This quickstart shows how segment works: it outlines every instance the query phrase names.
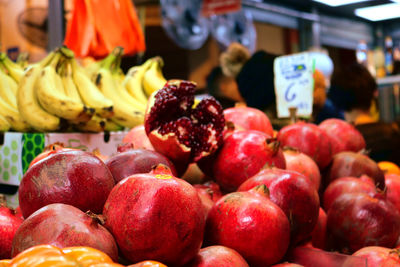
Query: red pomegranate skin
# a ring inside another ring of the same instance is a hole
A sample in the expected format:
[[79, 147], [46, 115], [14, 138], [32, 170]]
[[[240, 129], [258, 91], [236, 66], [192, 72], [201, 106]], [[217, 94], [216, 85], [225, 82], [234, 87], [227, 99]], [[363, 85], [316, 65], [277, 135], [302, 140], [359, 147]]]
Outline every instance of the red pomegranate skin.
[[365, 140], [361, 133], [351, 124], [343, 120], [333, 118], [325, 120], [319, 124], [319, 128], [321, 129], [330, 137], [334, 155], [340, 152], [345, 151], [349, 151], [358, 152], [365, 148], [366, 146]]
[[216, 245], [217, 246], [212, 246], [206, 247], [201, 249], [198, 254], [186, 267], [217, 267], [215, 266], [222, 267], [249, 267], [249, 266], [243, 257], [239, 253], [232, 249], [224, 246], [220, 246]]
[[138, 262], [150, 259], [162, 262], [169, 266], [181, 266], [188, 262], [197, 255], [202, 243], [204, 231], [205, 219], [203, 208], [196, 190], [190, 184], [183, 180], [166, 173], [135, 174], [123, 180], [116, 185], [110, 194], [105, 204], [103, 214], [106, 218], [106, 226], [114, 236], [121, 251], [125, 258], [133, 262]]
[[114, 179], [107, 166], [97, 157], [90, 153], [76, 150], [71, 150], [53, 154], [33, 165], [24, 175], [20, 184], [19, 191], [19, 202], [22, 213], [25, 218], [40, 208], [53, 203], [62, 203], [74, 206], [85, 212], [89, 210], [98, 214], [102, 212], [103, 207], [108, 195], [115, 184]]
[[342, 177], [334, 181], [328, 186], [324, 192], [323, 197], [323, 205], [325, 210], [328, 211], [332, 205], [335, 200], [340, 196], [347, 193], [365, 193], [373, 196], [377, 191], [375, 185], [370, 181], [363, 179], [352, 177]]
[[260, 171], [263, 167], [267, 165], [285, 169], [286, 165], [282, 150], [273, 143], [268, 144], [269, 136], [262, 132], [251, 130], [246, 131], [235, 131], [228, 137], [226, 139], [223, 146], [214, 159], [213, 168], [213, 176], [215, 180], [220, 186], [223, 191], [230, 192], [234, 191], [245, 181]]
[[207, 182], [204, 184], [197, 184], [193, 185], [194, 187], [197, 191], [202, 203], [206, 218], [214, 203], [222, 197], [222, 194], [219, 188], [218, 184], [217, 184], [213, 182]]
[[145, 130], [144, 125], [138, 125], [130, 130], [124, 137], [122, 141], [122, 143], [128, 143], [133, 144], [134, 149], [142, 149], [155, 150], [146, 134]]
[[309, 180], [299, 173], [291, 171], [273, 168], [271, 169], [265, 169], [242, 184], [238, 189], [238, 191], [246, 191], [259, 185], [263, 184], [269, 188], [271, 201], [280, 207], [289, 219], [291, 228], [291, 244], [295, 244], [310, 237], [318, 219], [320, 203], [318, 194], [316, 190]]
[[19, 216], [18, 216], [14, 210], [0, 204], [0, 259], [11, 259], [12, 241], [17, 230], [23, 221], [23, 219]]
[[12, 256], [14, 257], [19, 253], [30, 247], [42, 244], [50, 244], [61, 248], [75, 246], [88, 246], [99, 250], [105, 253], [115, 261], [118, 260], [118, 248], [112, 235], [103, 226], [99, 224], [97, 220], [89, 216], [80, 210], [70, 205], [62, 204], [50, 204], [40, 209], [34, 213], [23, 222], [17, 231], [13, 240], [12, 249]]
[[225, 121], [233, 122], [235, 126], [239, 126], [239, 128], [246, 130], [257, 130], [265, 133], [269, 135], [269, 136], [273, 136], [273, 128], [270, 121], [268, 117], [265, 113], [258, 109], [244, 106], [240, 106], [236, 107], [228, 108], [223, 111]]
[[303, 267], [305, 266], [294, 263], [291, 263], [285, 262], [287, 263], [282, 263], [271, 266], [272, 267]]
[[290, 227], [289, 222], [283, 211], [271, 201], [267, 197], [267, 189], [265, 188], [263, 193], [258, 193], [249, 191], [245, 192], [236, 192], [225, 195], [213, 206], [208, 215], [206, 226], [206, 238], [207, 244], [216, 245], [220, 245], [232, 248], [242, 255], [250, 266], [268, 266], [279, 262], [283, 257], [289, 245], [290, 233]]
[[312, 246], [323, 250], [326, 249], [326, 244], [327, 224], [327, 215], [325, 211], [320, 207], [319, 210], [319, 214], [317, 223], [311, 235], [312, 237]]
[[311, 181], [314, 185], [318, 192], [320, 186], [321, 180], [321, 175], [318, 166], [315, 161], [305, 154], [294, 150], [289, 149], [283, 151], [285, 157], [286, 165], [286, 169], [289, 170], [296, 171], [302, 174]]
[[177, 176], [175, 168], [172, 162], [166, 157], [158, 152], [145, 149], [131, 149], [124, 152], [118, 153], [110, 158], [105, 162], [112, 174], [116, 183], [129, 176], [139, 173], [146, 173], [150, 172], [153, 168], [159, 164], [163, 164], [170, 168], [173, 174]]
[[318, 126], [310, 123], [301, 122], [297, 122], [297, 123], [283, 127], [277, 134], [277, 138], [283, 147], [291, 147], [297, 149], [301, 152], [309, 156], [316, 162], [320, 169], [327, 167], [331, 161], [333, 153], [329, 136], [324, 133]]
[[363, 175], [367, 175], [375, 181], [375, 184], [379, 189], [383, 190], [385, 186], [384, 173], [380, 169], [375, 161], [364, 155], [360, 153], [350, 152], [340, 152], [333, 157], [332, 163], [329, 168], [328, 173], [328, 181], [331, 182], [341, 177], [359, 177]]
[[400, 175], [394, 174], [385, 174], [386, 195], [387, 200], [391, 202], [397, 209], [400, 213]]
[[395, 267], [396, 266], [400, 266], [400, 260], [398, 252], [395, 250], [388, 248], [377, 246], [370, 246], [362, 248], [361, 249], [357, 251], [352, 255], [355, 256], [360, 257], [366, 259], [368, 264], [368, 267], [379, 267], [384, 266], [388, 267], [391, 266]]
[[351, 193], [344, 194], [335, 200], [328, 212], [328, 220], [327, 224], [328, 230], [328, 241], [330, 245], [334, 249], [340, 250], [344, 253], [352, 253], [366, 246], [375, 246], [392, 247], [395, 245], [400, 234], [400, 215], [396, 208], [389, 202], [385, 200], [383, 196], [372, 197], [364, 193]]

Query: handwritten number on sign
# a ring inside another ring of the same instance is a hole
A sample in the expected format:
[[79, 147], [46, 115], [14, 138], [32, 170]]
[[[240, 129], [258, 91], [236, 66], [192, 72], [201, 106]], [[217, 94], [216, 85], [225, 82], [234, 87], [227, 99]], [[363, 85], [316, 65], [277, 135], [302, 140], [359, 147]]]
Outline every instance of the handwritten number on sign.
[[291, 82], [287, 88], [286, 87], [285, 96], [285, 100], [289, 102], [293, 101], [296, 97], [296, 94], [294, 93], [290, 94], [290, 92], [292, 88], [295, 84], [293, 81], [292, 84]]

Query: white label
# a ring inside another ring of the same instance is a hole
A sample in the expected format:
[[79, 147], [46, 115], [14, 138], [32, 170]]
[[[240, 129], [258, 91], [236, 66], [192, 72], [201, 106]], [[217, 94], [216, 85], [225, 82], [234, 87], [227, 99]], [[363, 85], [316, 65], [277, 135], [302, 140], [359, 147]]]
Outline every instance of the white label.
[[308, 53], [300, 53], [287, 56], [283, 56], [276, 58], [274, 62], [275, 88], [278, 118], [285, 118], [290, 117], [289, 108], [297, 108], [296, 116], [308, 117], [312, 114], [313, 96], [314, 82], [313, 75], [315, 67], [315, 62], [312, 56]]

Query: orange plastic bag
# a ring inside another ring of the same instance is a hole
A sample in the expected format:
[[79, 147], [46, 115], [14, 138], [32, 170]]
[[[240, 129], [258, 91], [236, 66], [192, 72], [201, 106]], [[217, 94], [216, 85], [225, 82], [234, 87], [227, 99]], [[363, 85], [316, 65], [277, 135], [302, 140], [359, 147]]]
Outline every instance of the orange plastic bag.
[[135, 8], [130, 0], [74, 0], [74, 6], [71, 19], [68, 22], [64, 44], [75, 52], [76, 56], [81, 57], [92, 56], [90, 57], [101, 58], [107, 55], [117, 46], [122, 46], [126, 54], [134, 54], [140, 52], [145, 51], [145, 41], [143, 33]]

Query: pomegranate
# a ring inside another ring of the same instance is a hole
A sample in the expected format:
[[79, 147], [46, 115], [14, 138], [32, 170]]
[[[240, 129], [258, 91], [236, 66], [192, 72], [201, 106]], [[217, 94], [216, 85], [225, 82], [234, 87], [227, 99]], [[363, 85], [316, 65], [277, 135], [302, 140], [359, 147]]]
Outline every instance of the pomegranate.
[[317, 223], [311, 235], [312, 237], [312, 246], [316, 248], [323, 249], [327, 248], [326, 247], [326, 242], [327, 222], [327, 215], [324, 210], [320, 207], [319, 210], [319, 214]]
[[208, 179], [209, 179], [203, 172], [196, 163], [191, 163], [185, 172], [180, 178], [185, 180], [191, 184], [197, 184], [202, 183]]
[[202, 202], [203, 207], [205, 212], [205, 216], [207, 217], [208, 213], [214, 204], [217, 200], [222, 197], [221, 191], [220, 190], [218, 184], [217, 184], [213, 182], [207, 182], [204, 184], [195, 184], [194, 187], [197, 191]]
[[298, 149], [301, 152], [308, 155], [316, 162], [320, 169], [322, 169], [329, 165], [332, 158], [333, 153], [329, 136], [317, 126], [313, 124], [309, 123], [301, 122], [297, 122], [297, 123], [283, 127], [278, 133], [277, 138], [281, 143], [283, 147], [290, 147]]
[[328, 220], [327, 224], [328, 230], [328, 241], [331, 247], [346, 253], [352, 253], [365, 246], [375, 246], [392, 247], [395, 245], [400, 233], [400, 214], [394, 206], [389, 202], [385, 200], [381, 194], [376, 194], [376, 198], [364, 193], [349, 193], [342, 195], [335, 200], [328, 212]]
[[290, 222], [290, 233], [292, 244], [295, 244], [311, 236], [311, 234], [317, 222], [319, 213], [319, 197], [315, 188], [307, 178], [297, 172], [274, 168], [270, 169], [265, 169], [242, 184], [238, 189], [238, 191], [245, 191], [261, 184], [265, 185], [269, 188], [271, 201], [280, 207], [284, 211]]
[[22, 213], [25, 218], [40, 208], [52, 203], [60, 203], [69, 204], [78, 208], [84, 211], [90, 210], [96, 213], [101, 213], [107, 197], [115, 183], [110, 171], [102, 161], [91, 153], [75, 150], [63, 151], [50, 155], [33, 165], [24, 175], [20, 184], [19, 191], [19, 202]]
[[195, 86], [194, 82], [174, 80], [169, 82], [150, 99], [145, 118], [145, 130], [154, 149], [172, 160], [180, 175], [184, 173], [189, 163], [197, 161], [214, 153], [223, 143], [223, 132], [225, 125], [223, 110], [219, 102], [212, 97], [207, 97], [201, 100], [194, 109], [192, 108], [194, 103]]
[[216, 267], [214, 266], [223, 267], [249, 267], [249, 266], [243, 257], [237, 252], [233, 249], [224, 246], [220, 246], [216, 245], [217, 246], [212, 246], [206, 247], [201, 249], [198, 254], [186, 267]]
[[379, 189], [383, 190], [385, 186], [384, 174], [379, 168], [376, 162], [371, 159], [365, 155], [360, 153], [350, 152], [340, 152], [333, 157], [332, 163], [329, 169], [327, 174], [329, 183], [338, 178], [343, 177], [359, 177], [362, 175], [366, 175], [373, 179], [376, 185]]
[[130, 261], [137, 262], [150, 259], [162, 262], [169, 266], [180, 266], [190, 261], [199, 251], [203, 238], [205, 219], [202, 204], [196, 190], [188, 183], [181, 179], [173, 177], [171, 171], [163, 165], [159, 165], [152, 172], [145, 174], [135, 174], [119, 182], [112, 190], [105, 204], [103, 213], [106, 218], [106, 226], [111, 232], [115, 238], [122, 254]]
[[265, 133], [272, 137], [273, 135], [273, 129], [271, 123], [269, 119], [265, 113], [258, 109], [245, 106], [237, 106], [225, 109], [223, 112], [226, 121], [234, 122], [234, 125], [244, 130], [257, 130]]
[[169, 167], [174, 175], [176, 175], [175, 169], [171, 161], [163, 155], [155, 151], [144, 149], [130, 149], [124, 152], [118, 153], [110, 158], [105, 162], [107, 166], [111, 172], [114, 178], [116, 183], [129, 176], [139, 173], [147, 173], [151, 171], [153, 167], [159, 164], [163, 164]]
[[373, 196], [377, 191], [375, 186], [372, 181], [364, 176], [365, 178], [360, 179], [353, 177], [345, 177], [339, 178], [331, 183], [324, 192], [323, 197], [323, 205], [326, 211], [330, 211], [329, 210], [335, 200], [340, 196], [347, 193], [365, 193]]
[[263, 184], [247, 192], [236, 192], [225, 195], [219, 200], [215, 204], [210, 211], [207, 219], [206, 228], [206, 235], [205, 239], [208, 243], [213, 245], [217, 244], [229, 247], [235, 250], [241, 254], [251, 266], [267, 266], [279, 262], [283, 257], [289, 245], [290, 233], [290, 227], [289, 222], [283, 211], [276, 205], [268, 199], [268, 190]]
[[285, 262], [286, 263], [282, 263], [271, 266], [272, 267], [303, 267], [305, 266], [294, 263], [291, 263]]
[[16, 214], [16, 211], [6, 206], [5, 196], [0, 195], [0, 259], [11, 259], [12, 241], [17, 230], [23, 221], [23, 219]]
[[314, 185], [317, 191], [319, 189], [321, 181], [321, 175], [317, 164], [307, 155], [296, 150], [290, 149], [285, 149], [283, 151], [286, 163], [286, 169], [289, 170], [296, 171], [302, 174], [311, 181]]
[[349, 151], [358, 152], [365, 148], [366, 144], [363, 136], [354, 126], [347, 122], [343, 120], [332, 118], [333, 119], [328, 119], [324, 121], [319, 124], [319, 128], [323, 130], [329, 137], [332, 145], [333, 155], [343, 151]]
[[113, 236], [99, 223], [102, 222], [102, 218], [89, 212], [85, 213], [78, 209], [70, 205], [58, 203], [48, 205], [38, 210], [25, 220], [18, 229], [13, 240], [12, 249], [12, 257], [28, 248], [42, 244], [47, 244], [56, 246], [61, 248], [75, 246], [88, 246], [99, 250], [105, 253], [115, 261], [118, 259], [118, 249]]
[[241, 184], [261, 170], [264, 166], [273, 166], [284, 169], [286, 165], [282, 150], [279, 148], [279, 144], [263, 132], [252, 130], [245, 131], [234, 131], [230, 136], [225, 139], [223, 146], [215, 156], [206, 162], [200, 162], [202, 168], [202, 164], [212, 166], [213, 177], [220, 186], [223, 191], [231, 192], [236, 190]]
[[155, 150], [146, 134], [145, 130], [144, 125], [138, 125], [130, 130], [124, 137], [122, 141], [124, 143], [132, 144], [135, 149], [142, 149]]
[[352, 255], [355, 256], [360, 257], [366, 259], [369, 267], [394, 266], [400, 266], [400, 262], [399, 251], [397, 250], [376, 246], [369, 246], [367, 247], [361, 248], [361, 249], [357, 251]]
[[68, 148], [64, 147], [64, 144], [59, 142], [57, 142], [44, 147], [43, 152], [39, 154], [30, 162], [29, 167], [29, 169], [32, 165], [46, 157], [52, 154], [62, 151], [74, 150], [76, 149]]
[[397, 209], [400, 213], [400, 175], [394, 174], [386, 174], [385, 176], [386, 194], [387, 200], [391, 202]]

